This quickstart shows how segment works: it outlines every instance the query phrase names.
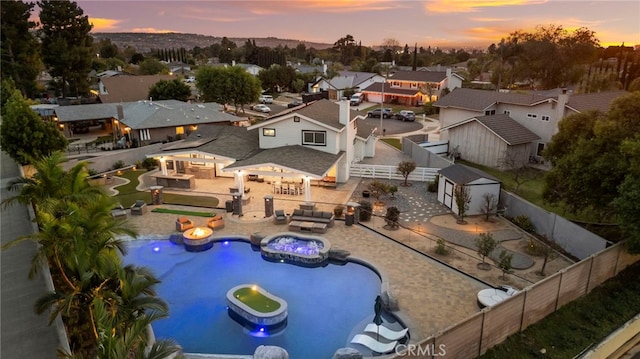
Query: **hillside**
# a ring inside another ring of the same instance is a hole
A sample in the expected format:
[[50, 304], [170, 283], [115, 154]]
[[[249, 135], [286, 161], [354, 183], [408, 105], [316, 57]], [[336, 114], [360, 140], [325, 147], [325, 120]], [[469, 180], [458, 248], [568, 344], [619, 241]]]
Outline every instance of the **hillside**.
[[[183, 47], [188, 50], [198, 46], [203, 48], [222, 41], [222, 37], [210, 36], [196, 34], [176, 33], [91, 33], [96, 42], [102, 39], [109, 39], [120, 48], [131, 46], [135, 47], [138, 51], [143, 53], [148, 52], [152, 49], [165, 48], [179, 48]], [[324, 49], [334, 46], [331, 44], [320, 43], [288, 39], [283, 39], [269, 37], [265, 38], [250, 38], [255, 41], [256, 45], [274, 48], [279, 45], [294, 48], [300, 43], [304, 43], [307, 48]], [[246, 42], [247, 38], [233, 38], [229, 37], [228, 39], [234, 42], [240, 47]]]

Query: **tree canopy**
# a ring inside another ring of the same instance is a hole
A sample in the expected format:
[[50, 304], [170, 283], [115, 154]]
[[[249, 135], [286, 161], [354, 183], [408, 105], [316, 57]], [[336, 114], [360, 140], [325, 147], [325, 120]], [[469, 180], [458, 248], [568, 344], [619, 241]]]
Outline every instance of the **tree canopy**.
[[32, 31], [35, 27], [36, 23], [30, 20], [31, 12], [35, 4], [31, 3], [24, 3], [20, 1], [4, 1], [0, 7], [2, 21], [0, 34], [1, 40], [1, 75], [3, 79], [10, 78], [15, 82], [16, 86], [22, 93], [26, 97], [32, 97], [36, 95], [37, 91], [36, 78], [42, 67], [39, 49], [39, 44]]
[[[18, 90], [14, 90], [2, 109], [2, 123], [0, 127], [0, 144], [3, 150], [19, 163], [24, 164], [29, 163], [29, 158], [38, 158], [42, 156], [48, 155], [58, 150], [64, 150], [67, 146], [67, 141], [53, 122], [44, 121], [36, 112], [31, 109], [28, 103]], [[3, 82], [3, 87], [7, 84]]]
[[42, 0], [37, 3], [41, 10], [40, 14], [42, 51], [43, 60], [53, 78], [57, 78], [56, 84], [61, 95], [65, 97], [71, 94], [77, 96], [87, 94], [89, 89], [88, 75], [91, 70], [92, 58], [92, 44], [93, 38], [89, 34], [92, 26], [81, 8], [74, 2], [66, 0]]
[[240, 108], [244, 109], [244, 105], [257, 101], [261, 91], [261, 85], [260, 80], [250, 74], [240, 67], [234, 66], [224, 68], [210, 67], [202, 67], [197, 71], [196, 78], [196, 86], [200, 91], [202, 99], [206, 102], [216, 102], [222, 104], [233, 104], [236, 108], [236, 112]]
[[564, 206], [573, 213], [594, 212], [597, 221], [608, 221], [618, 219], [623, 227], [640, 239], [636, 221], [640, 216], [638, 202], [633, 200], [639, 195], [637, 181], [640, 165], [639, 135], [640, 131], [640, 91], [622, 96], [614, 101], [608, 113], [590, 112], [568, 116], [559, 123], [559, 131], [552, 139], [544, 153], [544, 157], [552, 162], [553, 168], [545, 178], [545, 187], [543, 195], [546, 201]]
[[150, 88], [148, 97], [157, 100], [166, 100], [173, 99], [181, 101], [187, 101], [191, 94], [191, 89], [188, 85], [184, 83], [179, 79], [174, 79], [172, 80], [161, 80], [155, 84]]

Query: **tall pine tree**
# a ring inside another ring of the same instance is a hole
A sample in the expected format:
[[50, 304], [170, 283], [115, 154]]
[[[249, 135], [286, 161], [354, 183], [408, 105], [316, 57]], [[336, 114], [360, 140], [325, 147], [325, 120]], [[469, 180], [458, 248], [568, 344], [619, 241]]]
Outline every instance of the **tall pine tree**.
[[50, 75], [56, 79], [59, 92], [64, 97], [71, 95], [79, 96], [87, 93], [89, 89], [88, 75], [91, 70], [92, 58], [92, 45], [93, 39], [89, 34], [92, 26], [81, 8], [74, 2], [66, 0], [40, 0], [37, 5], [41, 8], [40, 17], [43, 61], [49, 71]]
[[36, 79], [38, 74], [42, 66], [39, 50], [39, 45], [31, 30], [35, 28], [36, 24], [34, 21], [30, 21], [31, 12], [35, 4], [31, 3], [24, 3], [21, 1], [3, 1], [0, 7], [2, 21], [0, 34], [1, 40], [1, 76], [3, 79], [12, 78], [15, 84], [16, 88], [20, 90], [23, 96], [28, 97], [33, 97], [37, 94]]

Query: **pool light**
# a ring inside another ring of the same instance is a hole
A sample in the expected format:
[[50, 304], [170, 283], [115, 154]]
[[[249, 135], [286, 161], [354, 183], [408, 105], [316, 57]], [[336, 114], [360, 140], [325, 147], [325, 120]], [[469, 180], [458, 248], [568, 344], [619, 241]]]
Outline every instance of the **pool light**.
[[159, 252], [160, 251], [160, 247], [157, 246], [153, 248], [154, 253], [155, 252]]

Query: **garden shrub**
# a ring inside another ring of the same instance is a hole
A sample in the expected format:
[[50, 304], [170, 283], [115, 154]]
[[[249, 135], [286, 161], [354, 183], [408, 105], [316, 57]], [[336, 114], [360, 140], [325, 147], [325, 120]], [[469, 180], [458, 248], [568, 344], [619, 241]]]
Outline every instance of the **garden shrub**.
[[446, 243], [444, 239], [442, 238], [438, 238], [436, 241], [436, 246], [435, 253], [441, 255], [445, 255], [449, 252], [448, 251], [446, 247]]
[[520, 215], [512, 219], [512, 222], [524, 230], [529, 233], [535, 233], [535, 228], [533, 224], [530, 220], [526, 215]]
[[124, 161], [120, 160], [118, 160], [113, 164], [112, 169], [115, 170], [125, 167], [125, 165]]
[[373, 207], [372, 203], [369, 201], [363, 200], [359, 202], [360, 208], [359, 221], [361, 222], [365, 222], [370, 220], [372, 215]]

